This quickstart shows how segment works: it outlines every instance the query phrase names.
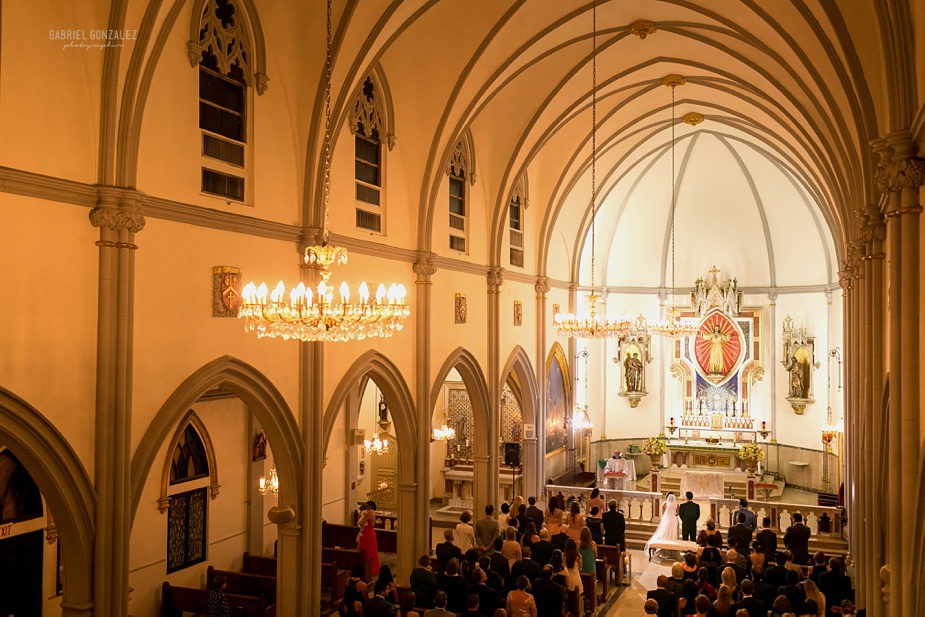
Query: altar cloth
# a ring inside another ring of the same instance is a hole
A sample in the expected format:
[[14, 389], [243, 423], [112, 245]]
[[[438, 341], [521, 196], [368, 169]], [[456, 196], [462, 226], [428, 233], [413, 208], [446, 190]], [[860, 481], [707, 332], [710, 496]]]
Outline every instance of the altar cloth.
[[684, 470], [681, 475], [680, 489], [682, 498], [688, 490], [694, 494], [695, 499], [701, 499], [707, 497], [723, 497], [725, 486], [723, 472], [715, 472]]

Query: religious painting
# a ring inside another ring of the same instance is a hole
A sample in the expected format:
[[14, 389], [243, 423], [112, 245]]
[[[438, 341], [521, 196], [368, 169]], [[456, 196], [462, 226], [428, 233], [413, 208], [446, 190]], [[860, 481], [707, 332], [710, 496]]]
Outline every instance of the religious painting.
[[522, 326], [523, 314], [523, 307], [521, 301], [514, 301], [514, 317], [513, 326]]
[[716, 311], [709, 314], [702, 322], [694, 340], [694, 352], [698, 372], [711, 383], [718, 384], [728, 379], [738, 367], [741, 359], [743, 350], [742, 339], [739, 329], [734, 322], [721, 312]]
[[549, 454], [566, 446], [567, 438], [566, 420], [567, 402], [567, 395], [563, 373], [559, 360], [554, 357], [548, 368], [546, 391], [546, 420], [545, 453]]
[[241, 281], [241, 269], [227, 266], [217, 266], [213, 268], [212, 287], [212, 316], [222, 318], [237, 317], [242, 288]]
[[265, 460], [267, 457], [266, 453], [267, 443], [267, 438], [264, 431], [260, 430], [255, 436], [253, 444], [253, 448], [252, 461], [255, 462], [259, 460]]
[[467, 319], [467, 300], [465, 295], [461, 294], [455, 294], [455, 324], [465, 324]]

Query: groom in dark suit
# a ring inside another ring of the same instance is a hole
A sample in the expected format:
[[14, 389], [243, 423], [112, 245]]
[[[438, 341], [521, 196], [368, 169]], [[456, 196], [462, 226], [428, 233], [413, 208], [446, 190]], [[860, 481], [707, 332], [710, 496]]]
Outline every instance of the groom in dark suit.
[[698, 504], [693, 501], [693, 494], [690, 490], [685, 493], [687, 501], [679, 506], [678, 515], [681, 520], [682, 540], [696, 541], [697, 524], [700, 517], [700, 508]]

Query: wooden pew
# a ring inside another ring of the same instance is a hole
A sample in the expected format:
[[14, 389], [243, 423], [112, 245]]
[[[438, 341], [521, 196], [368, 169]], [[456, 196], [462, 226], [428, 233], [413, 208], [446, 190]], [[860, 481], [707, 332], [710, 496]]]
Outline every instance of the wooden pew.
[[[183, 617], [184, 612], [207, 615], [209, 611], [209, 591], [205, 589], [195, 589], [172, 586], [165, 581], [162, 586], [162, 604], [161, 613], [162, 617]], [[231, 617], [276, 617], [276, 605], [268, 603], [267, 598], [225, 593]]]
[[[361, 559], [365, 559], [360, 551], [348, 551], [340, 549], [322, 549], [322, 565], [321, 580], [322, 588], [329, 591], [328, 608], [334, 609], [345, 593], [350, 572], [339, 567], [340, 562], [335, 558], [340, 555], [355, 559], [359, 555]], [[273, 582], [274, 601], [276, 589], [275, 585], [278, 559], [252, 555], [245, 551], [244, 556], [244, 573], [229, 573], [222, 571], [215, 571], [216, 573], [225, 575], [229, 580], [229, 584], [233, 583], [230, 575], [268, 579], [272, 578]], [[212, 569], [210, 565], [209, 572], [209, 581], [213, 580]], [[367, 583], [371, 580], [367, 563]], [[272, 577], [265, 573], [272, 572]]]
[[[326, 523], [322, 523], [322, 546], [334, 548], [338, 547], [355, 549], [357, 545], [356, 539], [359, 529], [354, 526]], [[388, 552], [393, 553], [397, 552], [397, 532], [393, 530], [376, 529], [377, 546], [380, 552]]]
[[322, 547], [322, 562], [332, 563], [336, 562], [340, 568], [350, 571], [357, 562], [365, 567], [363, 581], [370, 584], [372, 580], [372, 565], [370, 560], [366, 556], [364, 552], [354, 549], [328, 548]]
[[213, 588], [214, 578], [218, 575], [224, 576], [227, 580], [226, 592], [246, 596], [258, 597], [263, 596], [267, 598], [270, 603], [275, 604], [277, 592], [277, 580], [275, 576], [270, 576], [222, 570], [216, 570], [210, 565], [207, 570], [207, 582], [206, 587], [209, 591]]
[[593, 614], [597, 612], [597, 600], [595, 576], [586, 572], [582, 572], [580, 573], [582, 584], [582, 592], [581, 594], [584, 599], [584, 610]]
[[624, 579], [623, 566], [623, 554], [619, 547], [601, 544], [597, 544], [598, 558], [605, 560], [607, 569], [614, 575], [614, 580], [616, 585], [620, 585]]
[[602, 592], [599, 597], [599, 602], [604, 605], [607, 601], [609, 593], [609, 566], [606, 558], [596, 560], [596, 577], [602, 584]]
[[275, 577], [277, 572], [277, 560], [276, 558], [253, 555], [245, 551], [243, 562], [243, 572], [249, 574], [254, 574], [266, 576], [271, 576]]

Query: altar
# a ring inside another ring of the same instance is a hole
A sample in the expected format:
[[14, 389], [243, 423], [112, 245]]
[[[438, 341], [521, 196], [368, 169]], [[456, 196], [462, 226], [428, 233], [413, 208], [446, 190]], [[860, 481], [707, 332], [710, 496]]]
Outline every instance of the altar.
[[[465, 510], [473, 511], [474, 467], [470, 462], [455, 460], [453, 466], [441, 469], [445, 483], [444, 506], [437, 511], [447, 514], [456, 515]], [[502, 501], [511, 502], [516, 494], [521, 493], [523, 480], [522, 467], [512, 468], [508, 466], [501, 466], [498, 480]]]
[[680, 492], [683, 497], [688, 491], [693, 493], [697, 499], [701, 499], [705, 497], [719, 497], [721, 498], [725, 496], [725, 474], [720, 472], [684, 470], [681, 475]]
[[668, 441], [668, 455], [669, 465], [674, 465], [691, 469], [723, 471], [736, 471], [740, 469], [741, 463], [738, 458], [739, 446], [731, 443], [711, 443], [701, 440], [690, 440], [680, 441]]

